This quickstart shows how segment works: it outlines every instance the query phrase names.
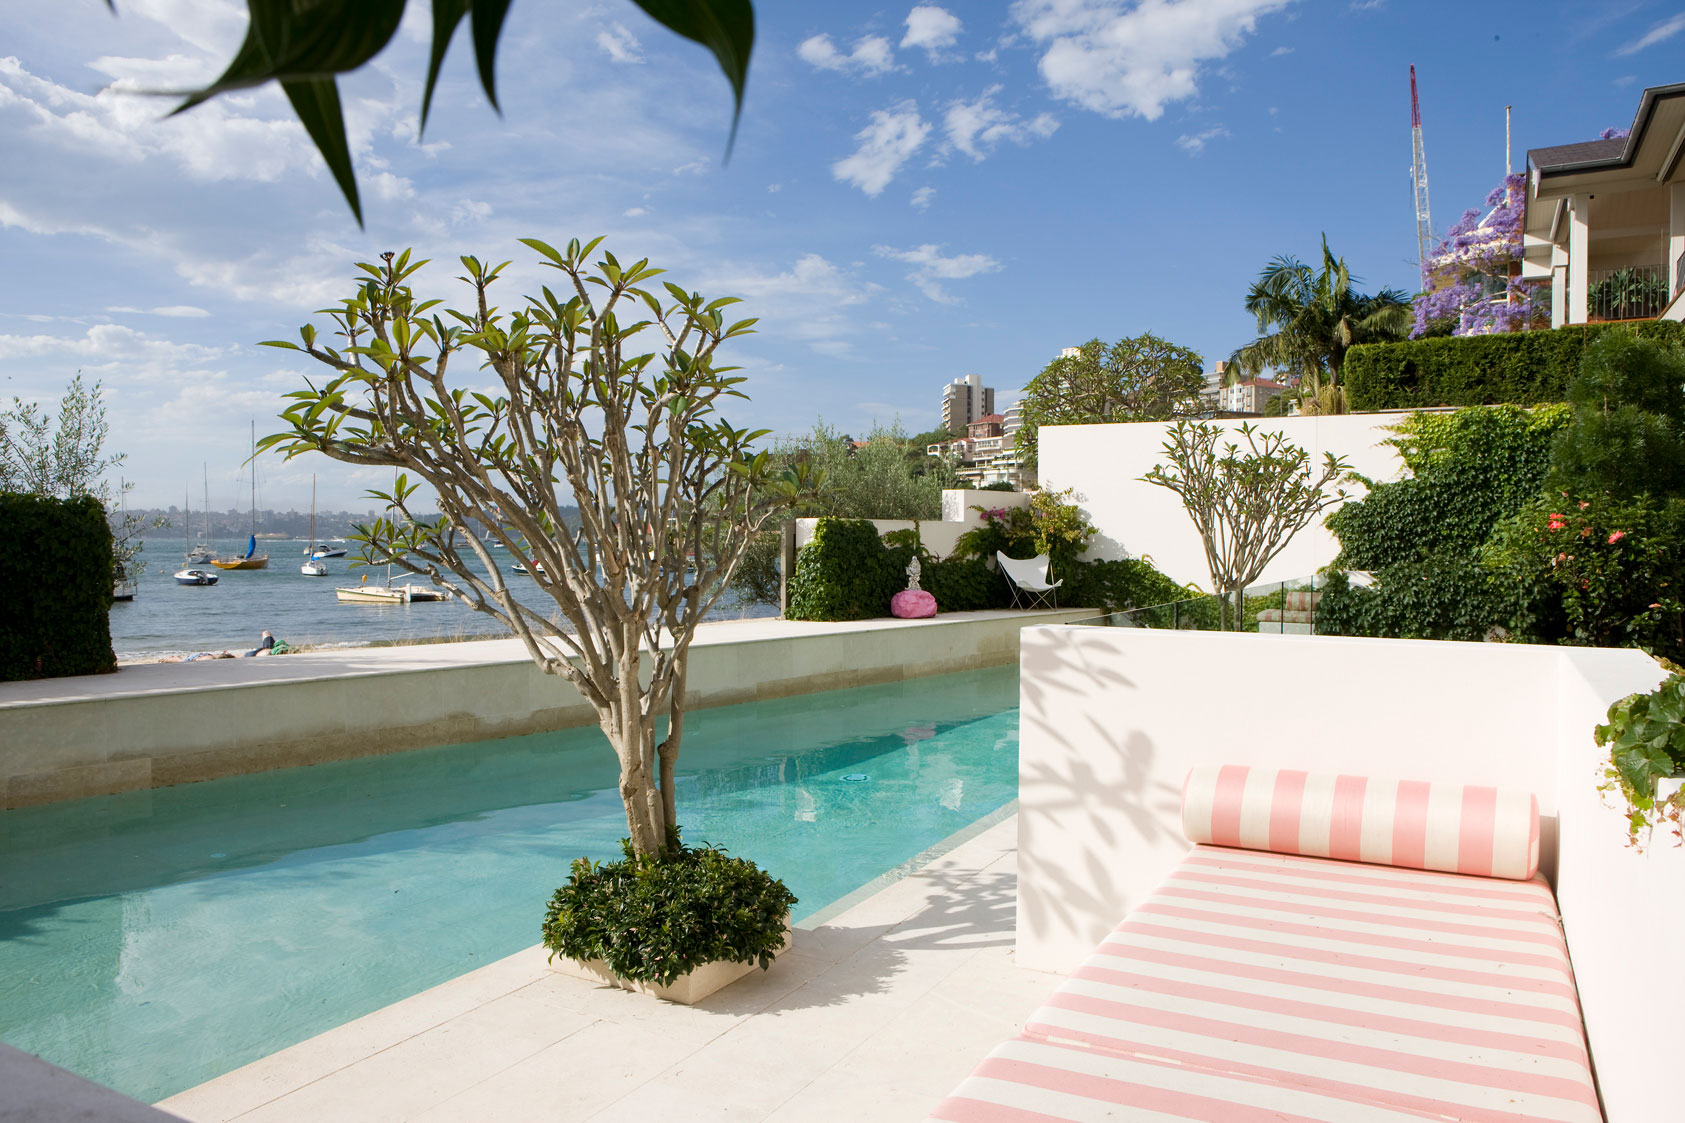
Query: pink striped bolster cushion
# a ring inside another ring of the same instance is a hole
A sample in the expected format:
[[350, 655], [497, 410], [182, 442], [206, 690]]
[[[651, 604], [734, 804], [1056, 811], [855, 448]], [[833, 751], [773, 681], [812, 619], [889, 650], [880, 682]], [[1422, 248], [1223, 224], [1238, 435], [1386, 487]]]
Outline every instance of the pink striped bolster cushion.
[[1182, 818], [1185, 837], [1197, 843], [1527, 881], [1537, 872], [1539, 853], [1538, 800], [1530, 793], [1496, 788], [1221, 765], [1201, 765], [1190, 770], [1183, 789]]

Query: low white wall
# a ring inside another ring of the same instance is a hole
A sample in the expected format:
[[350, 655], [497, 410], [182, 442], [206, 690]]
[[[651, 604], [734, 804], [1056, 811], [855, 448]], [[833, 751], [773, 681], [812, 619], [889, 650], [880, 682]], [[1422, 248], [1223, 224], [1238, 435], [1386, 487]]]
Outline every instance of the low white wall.
[[[1521, 788], [1536, 794], [1542, 812], [1542, 868], [1555, 883], [1608, 1119], [1661, 1119], [1678, 1114], [1665, 1073], [1685, 1049], [1685, 978], [1668, 953], [1685, 930], [1685, 851], [1660, 838], [1641, 854], [1625, 846], [1624, 817], [1596, 792], [1604, 765], [1591, 733], [1613, 700], [1655, 686], [1661, 673], [1643, 653], [1530, 646], [1058, 626], [1029, 629], [1022, 635], [1017, 960], [1021, 966], [1066, 973], [1156, 885], [1189, 848], [1180, 830], [1179, 793], [1187, 769], [1200, 763], [1234, 763]], [[1259, 674], [1264, 666], [1290, 667], [1288, 676]]]
[[[986, 509], [1018, 507], [1028, 505], [1029, 494], [963, 489], [952, 489], [943, 491], [943, 517], [939, 520], [871, 520], [880, 536], [889, 532], [917, 527], [923, 546], [936, 557], [945, 557], [952, 552], [959, 537], [984, 523], [983, 515], [974, 508], [981, 506]], [[812, 540], [819, 520], [812, 518], [797, 519], [796, 545], [799, 550]]]
[[1681, 1110], [1669, 1076], [1685, 1050], [1685, 976], [1676, 953], [1685, 939], [1685, 851], [1659, 833], [1642, 852], [1627, 845], [1623, 817], [1597, 793], [1607, 759], [1591, 738], [1592, 726], [1603, 721], [1609, 703], [1632, 692], [1652, 690], [1663, 676], [1653, 662], [1626, 651], [1572, 650], [1564, 653], [1557, 684], [1559, 710], [1558, 781], [1560, 828], [1558, 871], [1555, 885], [1607, 1120], [1613, 1121], [1679, 1119]]
[[942, 519], [947, 522], [963, 522], [971, 526], [981, 525], [982, 517], [974, 508], [981, 506], [986, 509], [1023, 507], [1028, 505], [1030, 494], [1020, 491], [1008, 492], [973, 489], [949, 489], [942, 492]]
[[[1201, 539], [1175, 492], [1140, 480], [1153, 466], [1165, 462], [1163, 446], [1170, 423], [1140, 423], [1043, 427], [1039, 439], [1039, 476], [1045, 490], [1074, 489], [1074, 498], [1099, 532], [1088, 548], [1089, 558], [1149, 557], [1155, 566], [1178, 582], [1211, 585]], [[1399, 478], [1403, 467], [1394, 450], [1383, 443], [1405, 413], [1384, 413], [1254, 420], [1252, 424], [1263, 433], [1281, 432], [1308, 451], [1319, 467], [1325, 452], [1344, 457], [1356, 472], [1383, 482]], [[1260, 579], [1264, 583], [1311, 575], [1330, 562], [1339, 549], [1336, 541], [1319, 519], [1298, 534], [1269, 565]], [[1243, 422], [1226, 420], [1213, 423], [1233, 431]], [[1365, 494], [1361, 484], [1346, 487], [1355, 499]]]
[[[0, 684], [0, 806], [11, 807], [596, 723], [596, 713], [567, 681], [538, 672], [516, 640], [298, 654], [264, 659], [127, 667], [112, 675]], [[990, 612], [951, 613], [923, 621], [884, 619], [839, 623], [750, 620], [704, 624], [698, 631], [689, 664], [687, 699], [696, 709], [1008, 663], [1016, 659], [1019, 630], [1027, 624], [1071, 620], [1088, 613], [1077, 609], [1034, 613]]]

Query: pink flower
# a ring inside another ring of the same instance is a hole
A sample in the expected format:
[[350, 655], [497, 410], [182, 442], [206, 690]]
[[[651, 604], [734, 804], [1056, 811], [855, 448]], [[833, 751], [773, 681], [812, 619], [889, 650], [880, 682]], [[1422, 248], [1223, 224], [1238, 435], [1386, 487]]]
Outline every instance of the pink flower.
[[1627, 535], [1625, 531], [1617, 530], [1609, 535], [1608, 540], [1608, 544], [1615, 544]]
[[1547, 525], [1547, 529], [1551, 531], [1557, 531], [1565, 528], [1566, 524], [1560, 516], [1553, 515]]
[[1578, 507], [1582, 510], [1586, 509], [1590, 506], [1589, 501], [1580, 501]]

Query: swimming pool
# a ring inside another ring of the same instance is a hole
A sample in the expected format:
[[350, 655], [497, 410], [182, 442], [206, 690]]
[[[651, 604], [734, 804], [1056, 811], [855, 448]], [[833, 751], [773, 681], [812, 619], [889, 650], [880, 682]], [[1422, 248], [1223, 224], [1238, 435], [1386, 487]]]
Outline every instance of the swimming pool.
[[[594, 727], [266, 773], [0, 813], [0, 1039], [142, 1100], [155, 1101], [535, 943], [547, 899], [577, 856], [612, 857], [625, 830], [612, 752]], [[692, 712], [680, 761], [679, 814], [687, 841], [716, 843], [769, 869], [797, 893], [799, 922], [1013, 800], [1017, 789], [1017, 668], [1008, 667]]]

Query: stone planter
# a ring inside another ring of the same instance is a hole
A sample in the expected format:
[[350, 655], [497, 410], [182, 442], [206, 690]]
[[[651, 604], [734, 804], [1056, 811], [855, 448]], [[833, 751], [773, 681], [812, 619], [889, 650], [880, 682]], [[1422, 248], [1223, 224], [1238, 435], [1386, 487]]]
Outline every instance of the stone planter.
[[[679, 1004], [691, 1005], [745, 976], [760, 969], [758, 962], [744, 963], [715, 961], [703, 964], [665, 986], [653, 983], [627, 980], [613, 973], [604, 961], [599, 959], [580, 961], [557, 955], [550, 960], [551, 969], [563, 974], [625, 989]], [[773, 958], [788, 950], [792, 943], [792, 931], [786, 919], [784, 942]]]

